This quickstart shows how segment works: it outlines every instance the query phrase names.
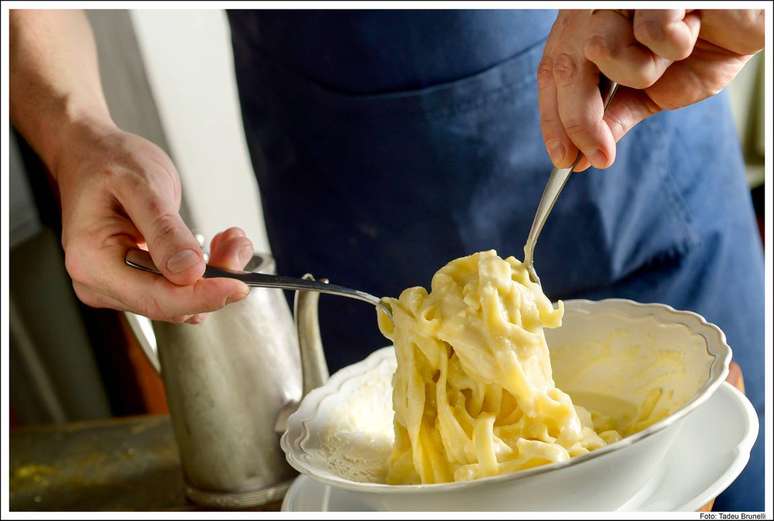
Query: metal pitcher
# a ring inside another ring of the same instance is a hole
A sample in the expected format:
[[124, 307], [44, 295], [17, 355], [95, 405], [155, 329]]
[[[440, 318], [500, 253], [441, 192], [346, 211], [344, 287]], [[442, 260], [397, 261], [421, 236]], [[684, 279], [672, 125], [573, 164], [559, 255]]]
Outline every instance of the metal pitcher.
[[[319, 292], [296, 291], [294, 307], [295, 324], [281, 289], [252, 288], [246, 298], [211, 314], [207, 320], [198, 325], [153, 322], [142, 316], [126, 313], [130, 325], [146, 354], [163, 379], [186, 486], [186, 497], [198, 504], [222, 508], [244, 508], [259, 505], [282, 498], [296, 473], [286, 462], [279, 444], [280, 435], [285, 429], [287, 417], [296, 409], [303, 395], [327, 381], [328, 371], [320, 341], [317, 311]], [[245, 270], [272, 274], [276, 266], [271, 255], [255, 255]]]

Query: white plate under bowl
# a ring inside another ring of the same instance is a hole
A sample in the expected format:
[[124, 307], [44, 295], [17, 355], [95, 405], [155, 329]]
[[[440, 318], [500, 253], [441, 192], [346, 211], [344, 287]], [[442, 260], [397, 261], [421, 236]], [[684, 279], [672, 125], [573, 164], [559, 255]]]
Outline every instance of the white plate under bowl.
[[[758, 432], [758, 419], [752, 405], [746, 397], [729, 384], [723, 383], [708, 401], [686, 417], [680, 433], [665, 456], [664, 463], [656, 476], [634, 497], [622, 501], [623, 505], [619, 510], [628, 511], [695, 511], [717, 496], [735, 480], [747, 463], [751, 449]], [[303, 475], [298, 477], [288, 491], [282, 505], [282, 511], [370, 511], [372, 507], [362, 502], [358, 494], [332, 487]], [[520, 506], [505, 499], [494, 510], [518, 511]], [[438, 504], [438, 510], [443, 510], [443, 505]]]

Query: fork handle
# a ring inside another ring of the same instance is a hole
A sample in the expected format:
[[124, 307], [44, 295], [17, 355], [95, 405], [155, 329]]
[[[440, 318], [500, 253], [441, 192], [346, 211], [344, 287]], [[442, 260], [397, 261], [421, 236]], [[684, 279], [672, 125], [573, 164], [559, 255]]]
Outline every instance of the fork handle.
[[[330, 284], [324, 280], [315, 280], [311, 278], [296, 278], [260, 273], [223, 269], [207, 264], [203, 276], [205, 278], [230, 278], [239, 280], [251, 287], [276, 288], [294, 290], [308, 290], [351, 298], [367, 302], [373, 305], [380, 305], [380, 299], [365, 292], [348, 288], [334, 284]], [[147, 272], [162, 275], [147, 251], [136, 249], [129, 249], [125, 256], [125, 263], [132, 268]]]

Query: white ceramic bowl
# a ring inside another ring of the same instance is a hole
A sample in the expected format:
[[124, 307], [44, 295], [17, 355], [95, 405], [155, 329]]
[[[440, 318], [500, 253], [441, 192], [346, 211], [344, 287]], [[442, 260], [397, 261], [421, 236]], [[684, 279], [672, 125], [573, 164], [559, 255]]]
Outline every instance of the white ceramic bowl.
[[472, 481], [427, 485], [389, 485], [379, 482], [393, 441], [391, 379], [396, 363], [392, 346], [377, 351], [362, 361], [338, 371], [324, 386], [309, 393], [288, 421], [288, 427], [280, 441], [289, 463], [297, 470], [328, 485], [358, 494], [360, 500], [374, 509], [411, 511], [424, 510], [490, 510], [506, 496], [517, 510], [615, 510], [626, 502], [654, 475], [681, 426], [683, 418], [707, 400], [726, 377], [732, 353], [721, 330], [697, 314], [658, 304], [640, 304], [629, 300], [613, 299], [600, 301], [566, 300], [563, 327], [546, 332], [551, 354], [555, 383], [578, 403], [600, 394], [617, 396], [637, 404], [657, 388], [661, 397], [656, 407], [667, 406], [671, 413], [643, 430], [620, 441], [569, 461]]

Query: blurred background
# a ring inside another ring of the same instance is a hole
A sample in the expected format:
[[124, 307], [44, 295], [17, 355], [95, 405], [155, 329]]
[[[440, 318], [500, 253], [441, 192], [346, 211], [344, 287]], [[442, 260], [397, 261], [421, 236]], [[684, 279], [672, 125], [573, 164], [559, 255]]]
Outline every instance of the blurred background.
[[[219, 230], [237, 224], [245, 230], [259, 252], [269, 252], [255, 178], [245, 142], [235, 81], [228, 23], [224, 11], [98, 10], [88, 12], [97, 40], [103, 85], [114, 120], [121, 128], [147, 137], [166, 150], [176, 163], [183, 185], [183, 217], [191, 228], [208, 240]], [[59, 210], [41, 164], [19, 136], [10, 135], [10, 324], [11, 426], [67, 422], [116, 416], [167, 413], [163, 385], [136, 342], [123, 313], [87, 308], [76, 299], [65, 269], [59, 239]], [[759, 224], [763, 233], [764, 140], [763, 109], [763, 53], [751, 61], [729, 87], [739, 137], [747, 165], [747, 177]]]

